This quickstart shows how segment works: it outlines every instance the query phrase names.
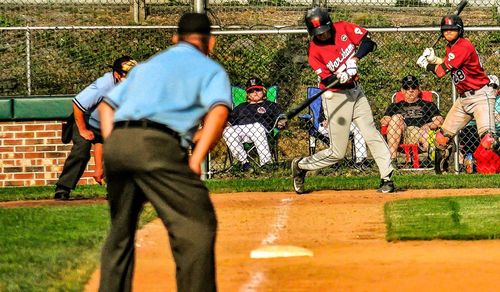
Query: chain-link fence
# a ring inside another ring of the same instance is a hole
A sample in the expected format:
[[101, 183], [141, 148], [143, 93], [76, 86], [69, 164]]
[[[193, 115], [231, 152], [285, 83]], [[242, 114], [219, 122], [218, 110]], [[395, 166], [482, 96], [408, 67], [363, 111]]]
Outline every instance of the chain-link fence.
[[[121, 55], [128, 54], [139, 60], [144, 60], [169, 46], [174, 27], [62, 28], [0, 28], [3, 67], [0, 73], [0, 95], [38, 95], [75, 94], [108, 70], [112, 61]], [[217, 31], [217, 46], [212, 56], [225, 67], [229, 74], [233, 85], [243, 88], [242, 97], [246, 98], [245, 86], [249, 77], [256, 76], [262, 80], [266, 88], [276, 87], [276, 103], [282, 111], [293, 108], [307, 98], [307, 88], [317, 85], [317, 78], [307, 63], [308, 34], [304, 30], [275, 29], [263, 31]], [[392, 96], [402, 88], [401, 79], [407, 75], [414, 75], [420, 80], [420, 90], [432, 90], [439, 94], [439, 114], [444, 117], [452, 105], [452, 89], [450, 76], [440, 79], [416, 66], [415, 61], [424, 48], [432, 44], [438, 35], [438, 28], [389, 28], [385, 29], [371, 29], [373, 38], [378, 43], [378, 50], [361, 60], [359, 67], [362, 85], [371, 105], [377, 127], [381, 127], [381, 122], [393, 100]], [[308, 155], [311, 150], [310, 122], [297, 118], [289, 121], [287, 125], [278, 131], [264, 127], [271, 157], [271, 170], [281, 169], [294, 157]], [[466, 35], [475, 45], [482, 58], [482, 64], [489, 73], [499, 75], [500, 55], [500, 27], [486, 27], [482, 28], [466, 28]], [[415, 130], [418, 137], [399, 134], [397, 156], [404, 168], [415, 169], [415, 158], [420, 162], [419, 169], [431, 166], [428, 161], [433, 154], [431, 147], [425, 145], [430, 138]], [[373, 159], [353, 128], [352, 139], [345, 160], [332, 170], [358, 174], [377, 172]], [[215, 177], [241, 175], [241, 155], [230, 151], [227, 138], [222, 140], [211, 153], [210, 172]], [[249, 152], [249, 162], [255, 174], [266, 173], [260, 166], [267, 164], [269, 158], [258, 151], [260, 143], [244, 146], [243, 150]], [[472, 134], [462, 134], [462, 141], [458, 149], [466, 149], [455, 159], [458, 165], [463, 164], [463, 157], [478, 145]], [[410, 146], [408, 161], [402, 144], [418, 144], [418, 158], [413, 157]], [[323, 149], [328, 144], [317, 138], [313, 151]], [[444, 55], [444, 40], [435, 48], [438, 55]]]
[[[348, 19], [358, 24], [371, 27], [435, 25], [443, 15], [453, 10], [460, 1], [438, 0], [339, 0], [333, 1], [311, 0], [213, 0], [200, 3], [211, 15], [215, 24], [227, 29], [235, 25], [241, 25], [249, 27], [264, 25], [303, 26], [302, 20], [304, 11], [312, 6], [323, 6], [331, 11], [333, 19]], [[0, 26], [71, 26], [94, 25], [127, 25], [140, 23], [147, 25], [175, 25], [183, 12], [195, 11], [200, 2], [192, 0], [57, 0], [0, 0]], [[500, 0], [470, 0], [463, 14], [471, 20], [466, 25], [497, 25], [500, 20]]]

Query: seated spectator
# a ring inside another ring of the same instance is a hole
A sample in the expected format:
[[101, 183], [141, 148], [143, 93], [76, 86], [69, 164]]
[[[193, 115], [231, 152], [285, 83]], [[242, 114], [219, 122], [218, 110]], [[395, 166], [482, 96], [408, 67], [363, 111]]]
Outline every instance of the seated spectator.
[[[246, 82], [247, 101], [234, 108], [229, 117], [228, 124], [223, 133], [224, 139], [229, 148], [232, 155], [240, 162], [242, 171], [250, 170], [251, 166], [248, 160], [248, 155], [244, 148], [244, 143], [254, 143], [259, 157], [260, 166], [265, 168], [271, 164], [271, 154], [268, 141], [267, 134], [272, 131], [278, 117], [282, 112], [281, 108], [276, 103], [268, 101], [266, 98], [265, 88], [262, 81], [258, 78], [253, 77]], [[277, 128], [284, 128], [284, 119], [278, 123]]]
[[444, 120], [437, 107], [433, 102], [428, 102], [421, 99], [422, 92], [420, 91], [418, 78], [408, 75], [402, 79], [402, 86], [401, 90], [405, 96], [405, 100], [397, 103], [392, 103], [387, 109], [381, 121], [381, 127], [387, 127], [387, 140], [391, 154], [391, 159], [396, 159], [400, 143], [410, 144], [418, 144], [420, 150], [427, 151], [429, 146], [428, 139], [429, 131], [436, 129], [442, 124]]

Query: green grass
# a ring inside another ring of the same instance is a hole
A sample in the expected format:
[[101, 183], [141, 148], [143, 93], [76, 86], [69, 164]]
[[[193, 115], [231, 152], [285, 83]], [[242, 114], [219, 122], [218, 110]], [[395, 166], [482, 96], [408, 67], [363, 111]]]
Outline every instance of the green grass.
[[[398, 189], [437, 189], [460, 188], [500, 188], [500, 175], [473, 175], [469, 174], [451, 175], [444, 175], [424, 174], [420, 175], [412, 174], [407, 175], [396, 175], [394, 179]], [[280, 178], [273, 177], [269, 178], [254, 178], [212, 179], [205, 182], [211, 193], [249, 192], [251, 191], [258, 192], [274, 192], [293, 191], [291, 179], [289, 174], [285, 172], [281, 172], [281, 174], [286, 177]], [[377, 189], [380, 180], [378, 176], [322, 176], [308, 175], [306, 178], [306, 191], [331, 190], [352, 190]], [[48, 187], [28, 187], [0, 188], [0, 201], [51, 199], [53, 195], [54, 187], [50, 186]], [[72, 192], [72, 196], [83, 198], [91, 198], [104, 197], [106, 193], [105, 187], [97, 185], [89, 186], [78, 186], [76, 190]]]
[[404, 240], [422, 240], [441, 239], [464, 240], [495, 239], [500, 239], [500, 195], [495, 195], [491, 196], [474, 196], [433, 198], [400, 200], [386, 203], [384, 209], [387, 228], [387, 241]]
[[[56, 207], [52, 206], [31, 208], [0, 208], [0, 225], [2, 229], [0, 239], [0, 291], [81, 291], [99, 262], [100, 249], [108, 230], [109, 222], [109, 213], [107, 205], [103, 204]], [[141, 216], [140, 226], [157, 216], [148, 204]]]

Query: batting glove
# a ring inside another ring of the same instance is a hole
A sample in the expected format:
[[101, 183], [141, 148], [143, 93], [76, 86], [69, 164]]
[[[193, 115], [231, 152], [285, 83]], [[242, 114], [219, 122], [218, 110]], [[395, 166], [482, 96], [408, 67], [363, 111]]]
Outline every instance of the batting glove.
[[426, 48], [423, 53], [422, 55], [425, 56], [429, 64], [440, 64], [442, 63], [442, 59], [436, 56], [433, 48]]
[[419, 66], [424, 69], [426, 69], [428, 64], [430, 63], [427, 60], [425, 55], [423, 55], [419, 57], [416, 63]]
[[494, 88], [495, 89], [497, 89], [500, 85], [499, 78], [495, 75], [488, 75], [488, 76], [490, 80], [490, 86]]
[[346, 73], [351, 77], [357, 74], [357, 65], [355, 60], [351, 58], [347, 60], [345, 64], [346, 64]]
[[350, 77], [348, 73], [344, 71], [345, 72], [338, 73], [336, 76], [340, 83], [341, 84], [343, 84], [347, 82], [348, 80], [349, 82]]

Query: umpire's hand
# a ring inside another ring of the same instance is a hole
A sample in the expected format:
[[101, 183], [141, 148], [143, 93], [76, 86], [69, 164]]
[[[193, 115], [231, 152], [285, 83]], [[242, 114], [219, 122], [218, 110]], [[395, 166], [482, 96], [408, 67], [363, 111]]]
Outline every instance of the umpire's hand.
[[90, 141], [94, 140], [95, 137], [93, 132], [87, 129], [81, 129], [83, 130], [79, 130], [79, 132], [80, 136], [81, 136], [85, 139]]

